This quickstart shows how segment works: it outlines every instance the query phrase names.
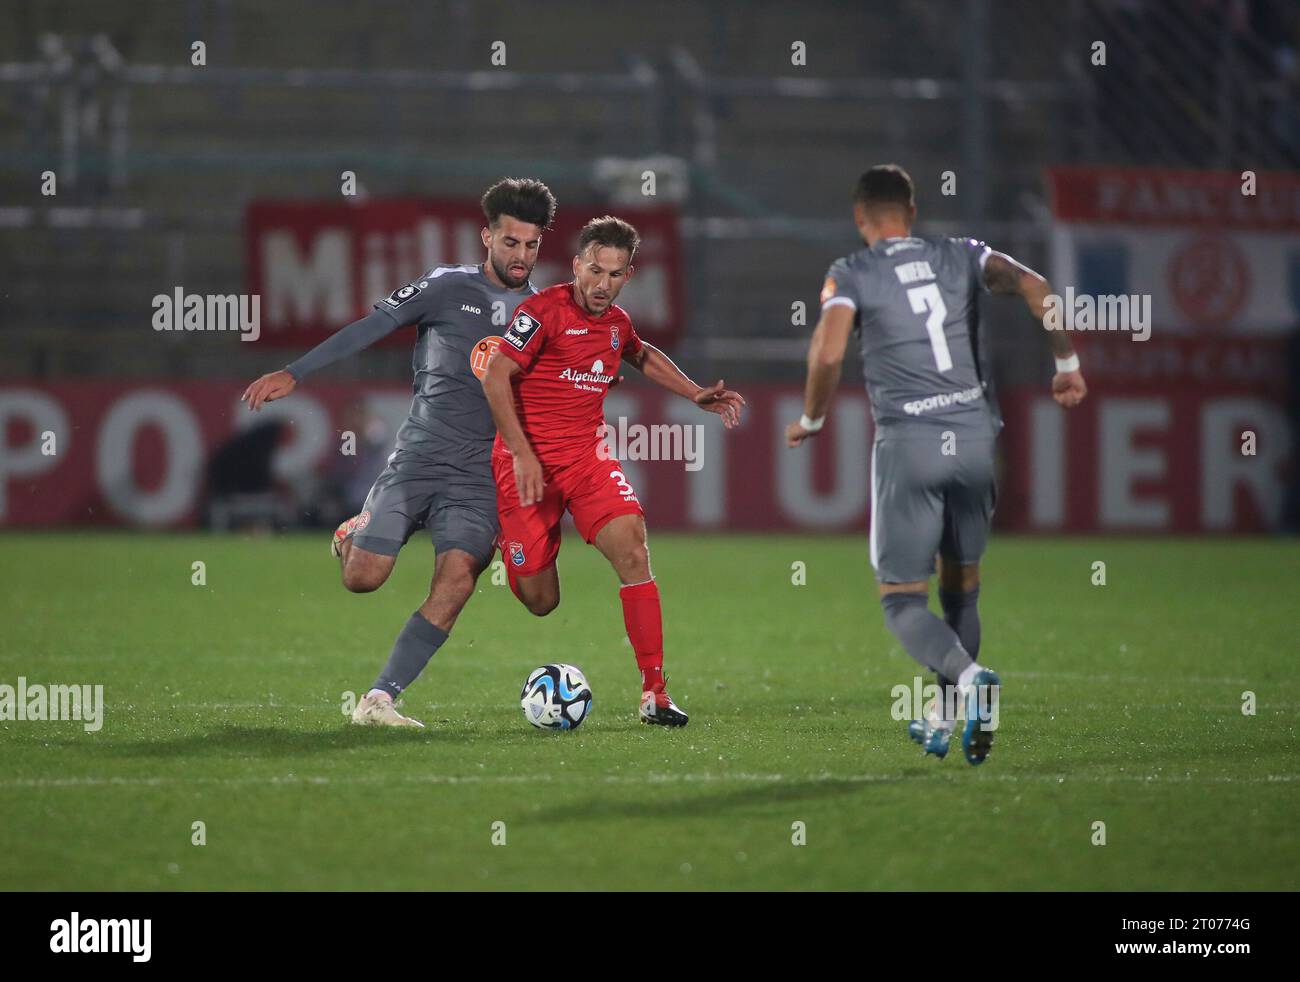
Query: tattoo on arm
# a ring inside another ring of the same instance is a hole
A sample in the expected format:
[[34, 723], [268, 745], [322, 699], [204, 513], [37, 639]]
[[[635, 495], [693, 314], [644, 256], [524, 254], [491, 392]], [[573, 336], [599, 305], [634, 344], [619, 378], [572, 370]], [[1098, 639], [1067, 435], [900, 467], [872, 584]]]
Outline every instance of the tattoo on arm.
[[984, 283], [992, 293], [1002, 295], [1016, 295], [1021, 292], [1020, 279], [1025, 268], [1002, 254], [994, 252], [989, 255], [985, 263], [983, 274]]

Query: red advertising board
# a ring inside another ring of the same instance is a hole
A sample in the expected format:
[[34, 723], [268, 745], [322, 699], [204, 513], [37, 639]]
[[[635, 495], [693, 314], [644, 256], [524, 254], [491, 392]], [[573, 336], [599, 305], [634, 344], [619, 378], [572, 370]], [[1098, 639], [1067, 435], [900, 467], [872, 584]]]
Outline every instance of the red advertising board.
[[[1162, 351], [1154, 341], [1129, 346], [1150, 353], [1126, 367], [1108, 366], [1089, 348], [1098, 386], [1083, 405], [1067, 414], [1051, 402], [1045, 386], [1013, 389], [1002, 396], [1006, 416], [998, 525], [1024, 531], [1259, 532], [1276, 522], [1289, 455], [1286, 421], [1276, 398], [1277, 358], [1258, 360], [1245, 349], [1207, 351], [1194, 346]], [[389, 438], [410, 404], [409, 387], [314, 381], [254, 416], [239, 401], [243, 382], [27, 383], [11, 380], [0, 387], [0, 526], [115, 524], [164, 528], [192, 526], [199, 517], [207, 458], [239, 428], [265, 418], [280, 418], [289, 424], [272, 464], [286, 494], [340, 463], [343, 430], [360, 418], [382, 421]], [[613, 391], [606, 402], [612, 445], [654, 528], [865, 532], [870, 513], [870, 415], [865, 393], [853, 386], [842, 389], [824, 434], [796, 451], [784, 447], [782, 428], [802, 411], [801, 389], [790, 385], [741, 385], [750, 405], [742, 428], [724, 433], [717, 418], [661, 391], [628, 382]], [[1197, 363], [1213, 378], [1195, 380]], [[679, 427], [660, 431], [637, 430], [637, 426]], [[677, 459], [646, 459], [659, 451]], [[1210, 371], [1233, 363], [1236, 371]]]
[[[357, 202], [269, 201], [251, 203], [245, 215], [248, 291], [260, 297], [262, 343], [304, 347], [317, 343], [333, 331], [368, 312], [374, 303], [438, 263], [479, 263], [485, 255], [479, 232], [486, 222], [477, 203], [416, 198], [362, 200]], [[670, 345], [680, 333], [684, 311], [677, 216], [671, 208], [619, 208], [617, 214], [637, 226], [643, 241], [635, 259], [635, 273], [619, 298], [639, 330]], [[543, 241], [532, 282], [540, 288], [571, 279], [571, 261], [581, 226], [607, 209], [566, 203]]]

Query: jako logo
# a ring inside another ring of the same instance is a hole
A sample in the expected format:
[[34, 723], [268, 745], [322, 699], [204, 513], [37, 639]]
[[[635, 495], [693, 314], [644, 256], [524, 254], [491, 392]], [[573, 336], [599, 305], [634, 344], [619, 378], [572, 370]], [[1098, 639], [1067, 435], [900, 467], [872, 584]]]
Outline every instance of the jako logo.
[[55, 953], [132, 953], [134, 963], [149, 962], [151, 955], [151, 919], [89, 919], [81, 921], [78, 912], [73, 911], [69, 920], [58, 919], [51, 922], [50, 950]]

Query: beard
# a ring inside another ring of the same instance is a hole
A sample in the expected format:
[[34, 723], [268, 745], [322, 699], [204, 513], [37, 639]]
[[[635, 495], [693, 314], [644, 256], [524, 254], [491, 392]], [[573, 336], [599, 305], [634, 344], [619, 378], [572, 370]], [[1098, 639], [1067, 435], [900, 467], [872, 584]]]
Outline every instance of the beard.
[[514, 276], [509, 271], [508, 265], [502, 265], [493, 257], [492, 266], [494, 271], [499, 279], [508, 286], [513, 288], [522, 286], [527, 282], [531, 273], [531, 268], [527, 268], [522, 276]]

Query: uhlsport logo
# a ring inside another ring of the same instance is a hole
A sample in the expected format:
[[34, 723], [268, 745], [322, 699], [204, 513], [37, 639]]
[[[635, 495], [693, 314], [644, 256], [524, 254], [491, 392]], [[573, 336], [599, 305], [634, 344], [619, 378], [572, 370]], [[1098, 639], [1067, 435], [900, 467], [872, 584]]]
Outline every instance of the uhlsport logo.
[[511, 562], [514, 566], [521, 567], [525, 561], [525, 555], [523, 545], [516, 541], [508, 542], [508, 548]]

